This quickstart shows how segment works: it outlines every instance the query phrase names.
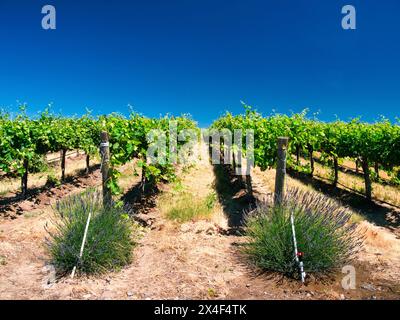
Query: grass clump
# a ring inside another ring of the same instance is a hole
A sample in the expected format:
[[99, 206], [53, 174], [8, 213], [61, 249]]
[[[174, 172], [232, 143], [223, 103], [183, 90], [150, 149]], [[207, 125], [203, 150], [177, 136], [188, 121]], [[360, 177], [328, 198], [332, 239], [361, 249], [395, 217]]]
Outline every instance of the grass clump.
[[56, 177], [54, 173], [49, 173], [47, 176], [47, 178], [45, 186], [49, 188], [57, 187], [61, 186], [61, 181]]
[[[90, 190], [81, 194], [69, 197], [62, 201], [57, 203], [56, 208], [57, 213], [61, 219], [56, 222], [56, 231], [50, 234], [49, 248], [52, 258], [52, 262], [59, 273], [66, 273], [71, 271], [76, 264], [77, 271], [81, 273], [92, 274], [96, 274], [119, 269], [123, 266], [131, 262], [134, 243], [132, 236], [132, 224], [128, 216], [121, 208], [115, 207], [104, 208], [102, 204], [102, 198], [99, 191]], [[85, 245], [82, 257], [80, 260], [79, 255], [85, 228], [87, 221], [89, 212], [92, 212]]]
[[298, 249], [303, 255], [304, 268], [307, 273], [326, 273], [342, 266], [353, 258], [362, 243], [362, 238], [356, 231], [355, 224], [350, 223], [351, 213], [334, 201], [320, 194], [308, 191], [301, 191], [297, 189], [290, 189], [286, 194], [280, 206], [266, 203], [259, 204], [256, 209], [247, 215], [245, 223], [245, 233], [250, 241], [244, 244], [244, 251], [257, 266], [266, 270], [277, 271], [289, 276], [297, 278], [299, 274], [298, 265], [295, 260], [292, 231], [290, 217], [293, 212]]
[[182, 223], [193, 220], [202, 219], [206, 219], [210, 217], [217, 199], [215, 192], [211, 192], [204, 198], [196, 198], [192, 193], [183, 192], [178, 194], [173, 197], [164, 197], [164, 200], [162, 204], [163, 209], [167, 218]]

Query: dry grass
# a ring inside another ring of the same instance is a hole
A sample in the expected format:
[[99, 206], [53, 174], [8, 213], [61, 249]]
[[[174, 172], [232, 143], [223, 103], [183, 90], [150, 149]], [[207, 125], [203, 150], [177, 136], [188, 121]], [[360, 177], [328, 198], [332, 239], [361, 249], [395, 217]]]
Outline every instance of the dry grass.
[[182, 223], [189, 221], [196, 221], [206, 219], [214, 222], [219, 220], [222, 212], [217, 195], [213, 187], [214, 183], [214, 176], [209, 174], [205, 174], [205, 170], [212, 173], [212, 169], [207, 157], [207, 149], [204, 144], [199, 146], [201, 157], [199, 157], [195, 164], [184, 167], [179, 174], [180, 178], [166, 191], [160, 196], [157, 205], [164, 217], [168, 219]]
[[[398, 187], [389, 185], [384, 185], [377, 182], [372, 182], [372, 197], [378, 200], [383, 201], [396, 206], [400, 206], [400, 190]], [[364, 180], [362, 176], [357, 176], [350, 173], [346, 173], [339, 171], [339, 187], [343, 187], [363, 194], [365, 193], [365, 187]], [[328, 181], [332, 180], [331, 179], [332, 169], [326, 167], [321, 165], [322, 164], [315, 163], [315, 170], [314, 174], [318, 177]], [[380, 176], [384, 175], [383, 171], [381, 170]]]
[[[349, 159], [342, 159], [342, 167], [349, 169], [355, 172], [356, 172], [356, 166], [354, 161]], [[391, 178], [390, 177], [384, 170], [379, 170], [379, 178], [383, 180], [390, 181]], [[362, 168], [360, 166], [359, 168], [359, 172], [362, 172]], [[371, 172], [375, 171], [374, 170], [374, 168], [370, 168]]]
[[[361, 168], [359, 168], [360, 175], [356, 175], [356, 166], [354, 161], [347, 159], [341, 159], [341, 166], [349, 171], [347, 172], [339, 171], [338, 187], [352, 192], [356, 192], [361, 194], [365, 194], [365, 184]], [[395, 185], [383, 184], [379, 182], [372, 182], [372, 197], [377, 200], [382, 201], [395, 206], [400, 206], [400, 187]], [[333, 179], [333, 169], [316, 162], [315, 163], [314, 176], [329, 184]], [[379, 170], [379, 176], [382, 181], [389, 182], [391, 177], [383, 170]], [[309, 161], [301, 157], [300, 162], [301, 166], [305, 166], [309, 165]], [[375, 173], [374, 168], [370, 168], [370, 173]], [[320, 154], [316, 153], [316, 157], [318, 158]]]
[[[8, 194], [10, 192], [15, 192], [20, 189], [21, 183], [20, 179], [18, 178], [3, 178], [0, 182], [0, 196], [4, 196]], [[56, 170], [52, 168], [50, 168], [47, 172], [41, 173], [30, 174], [28, 177], [28, 188], [32, 188], [44, 186], [45, 185], [47, 180], [47, 176], [52, 173], [54, 173], [55, 175]]]
[[206, 197], [198, 197], [191, 193], [184, 190], [182, 185], [179, 183], [173, 187], [172, 191], [166, 192], [162, 195], [158, 201], [158, 206], [165, 217], [170, 220], [176, 221], [181, 223], [189, 221], [195, 221], [205, 219], [210, 219], [214, 211], [214, 208], [217, 201], [217, 197], [215, 192], [210, 192]]

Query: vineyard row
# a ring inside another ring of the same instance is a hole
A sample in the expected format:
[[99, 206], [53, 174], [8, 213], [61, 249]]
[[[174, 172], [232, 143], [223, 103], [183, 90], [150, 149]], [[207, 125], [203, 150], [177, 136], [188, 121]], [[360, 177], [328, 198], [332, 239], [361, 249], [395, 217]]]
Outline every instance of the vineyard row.
[[[289, 138], [288, 153], [294, 155], [294, 159], [288, 157], [288, 165], [298, 170], [305, 170], [300, 165], [300, 158], [302, 154], [308, 154], [309, 164], [307, 171], [312, 177], [314, 170], [314, 156], [316, 152], [320, 152], [320, 160], [329, 159], [333, 165], [334, 171], [334, 186], [338, 183], [339, 160], [345, 158], [352, 158], [362, 167], [365, 181], [365, 195], [370, 200], [372, 196], [372, 184], [370, 168], [372, 164], [377, 172], [381, 168], [393, 173], [396, 166], [400, 166], [400, 126], [384, 119], [374, 123], [365, 123], [357, 119], [347, 122], [338, 120], [329, 123], [307, 118], [306, 112], [290, 116], [277, 114], [265, 117], [246, 106], [246, 113], [235, 116], [228, 113], [216, 120], [211, 127], [218, 130], [228, 129], [232, 132], [236, 130], [252, 130], [254, 134], [254, 164], [264, 170], [275, 165], [277, 157], [276, 148], [277, 138], [283, 136]], [[244, 154], [246, 151], [246, 142], [243, 141], [242, 146]], [[395, 175], [398, 180], [398, 171]]]
[[[103, 130], [108, 133], [110, 144], [110, 169], [108, 186], [114, 194], [119, 193], [118, 181], [119, 173], [116, 167], [137, 158], [137, 166], [141, 168], [144, 179], [149, 182], [172, 179], [174, 175], [174, 167], [169, 164], [153, 164], [146, 162], [146, 155], [149, 145], [147, 138], [148, 133], [155, 129], [166, 133], [168, 139], [170, 121], [174, 120], [177, 125], [178, 134], [184, 129], [196, 129], [197, 127], [194, 121], [187, 116], [177, 117], [148, 118], [134, 113], [128, 118], [117, 114], [112, 114], [107, 116], [93, 117], [89, 114], [82, 117], [62, 117], [53, 115], [46, 111], [33, 120], [23, 113], [12, 119], [8, 114], [0, 114], [0, 170], [6, 173], [13, 171], [17, 172], [21, 178], [21, 186], [22, 194], [25, 198], [27, 191], [28, 174], [30, 164], [35, 157], [55, 152], [61, 152], [61, 180], [65, 180], [65, 160], [67, 151], [76, 149], [83, 150], [86, 154], [87, 168], [89, 164], [89, 157], [99, 152], [100, 134]], [[183, 142], [177, 144], [178, 149]]]

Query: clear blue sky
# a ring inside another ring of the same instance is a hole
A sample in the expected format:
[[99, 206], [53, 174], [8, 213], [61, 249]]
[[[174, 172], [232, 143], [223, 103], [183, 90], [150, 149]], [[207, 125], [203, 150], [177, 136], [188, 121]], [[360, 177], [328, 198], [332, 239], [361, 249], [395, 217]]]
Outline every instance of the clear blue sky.
[[[12, 111], [17, 109], [17, 101], [27, 102], [31, 113], [44, 108], [49, 102], [53, 102], [53, 109], [68, 115], [84, 113], [86, 106], [98, 114], [116, 111], [127, 114], [129, 103], [139, 112], [152, 117], [167, 113], [176, 114], [189, 113], [204, 127], [226, 110], [242, 112], [241, 99], [266, 114], [274, 110], [284, 113], [310, 108], [312, 112], [320, 111], [320, 119], [333, 120], [335, 114], [344, 119], [361, 115], [368, 122], [383, 114], [392, 119], [400, 113], [400, 0], [282, 0], [278, 1], [230, 0], [180, 0], [112, 1], [0, 0], [0, 106]], [[46, 4], [53, 4], [57, 10], [57, 31], [46, 31], [41, 28], [41, 7]], [[353, 4], [357, 10], [357, 30], [342, 30], [341, 25], [341, 7], [346, 4]]]

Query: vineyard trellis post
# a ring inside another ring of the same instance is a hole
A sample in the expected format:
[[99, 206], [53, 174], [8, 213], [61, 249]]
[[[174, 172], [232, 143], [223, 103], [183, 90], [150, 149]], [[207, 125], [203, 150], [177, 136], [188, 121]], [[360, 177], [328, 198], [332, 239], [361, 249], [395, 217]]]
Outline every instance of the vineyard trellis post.
[[372, 199], [372, 186], [370, 174], [369, 165], [368, 159], [364, 158], [362, 158], [361, 162], [363, 170], [365, 182], [365, 193], [367, 200], [371, 201]]
[[90, 156], [88, 152], [86, 155], [86, 166], [85, 173], [88, 174], [89, 174], [90, 170]]
[[279, 137], [277, 143], [277, 166], [276, 170], [275, 189], [275, 193], [274, 200], [275, 204], [280, 204], [284, 196], [285, 181], [286, 171], [286, 162], [288, 142], [289, 138], [287, 137]]
[[26, 159], [24, 159], [23, 164], [24, 172], [21, 179], [21, 186], [22, 196], [25, 200], [27, 196], [28, 184], [28, 179], [29, 161]]
[[313, 154], [313, 147], [312, 145], [308, 145], [309, 158], [310, 162], [310, 176], [313, 177], [315, 169]]
[[339, 176], [338, 173], [339, 169], [338, 158], [337, 156], [334, 156], [333, 159], [334, 172], [334, 176], [333, 185], [336, 187], [338, 183]]
[[111, 205], [111, 201], [112, 199], [111, 194], [111, 190], [108, 185], [109, 180], [110, 176], [110, 171], [109, 162], [110, 158], [109, 141], [109, 136], [107, 132], [102, 130], [101, 135], [101, 142], [100, 146], [101, 164], [102, 180], [103, 196], [103, 203], [104, 207], [112, 206]]
[[67, 150], [66, 149], [62, 149], [60, 153], [61, 157], [61, 181], [64, 182], [65, 180], [65, 166]]

